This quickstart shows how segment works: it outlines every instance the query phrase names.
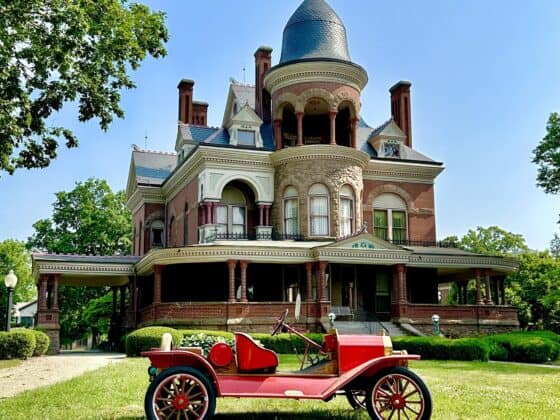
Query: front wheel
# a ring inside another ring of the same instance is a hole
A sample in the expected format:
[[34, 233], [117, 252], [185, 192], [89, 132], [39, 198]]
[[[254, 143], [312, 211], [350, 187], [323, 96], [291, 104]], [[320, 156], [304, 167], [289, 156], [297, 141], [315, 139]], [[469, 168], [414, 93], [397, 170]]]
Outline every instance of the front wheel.
[[213, 387], [205, 375], [198, 370], [188, 367], [174, 367], [166, 370], [156, 377], [149, 385], [145, 398], [145, 410], [148, 420], [171, 419], [209, 419], [213, 417], [216, 405], [216, 395]]
[[373, 419], [408, 419], [423, 420], [430, 419], [432, 410], [432, 403], [431, 396], [427, 387], [420, 377], [407, 369], [402, 367], [393, 367], [388, 369], [384, 370], [374, 377], [373, 384], [369, 388], [366, 394], [366, 404], [369, 415]]

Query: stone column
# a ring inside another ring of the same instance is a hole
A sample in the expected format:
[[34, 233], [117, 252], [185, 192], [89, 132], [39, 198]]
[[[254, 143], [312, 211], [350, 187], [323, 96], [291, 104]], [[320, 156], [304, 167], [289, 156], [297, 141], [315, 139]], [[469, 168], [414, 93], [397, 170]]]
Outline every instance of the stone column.
[[468, 302], [468, 280], [462, 283], [462, 291], [463, 303], [465, 306]]
[[228, 291], [228, 296], [229, 296], [228, 300], [231, 304], [236, 302], [235, 291], [235, 270], [237, 265], [237, 261], [235, 260], [228, 260], [227, 262], [229, 278]]
[[39, 283], [39, 299], [38, 297], [39, 303], [38, 301], [39, 310], [47, 310], [47, 301], [46, 297], [47, 293], [47, 289], [48, 275], [45, 275], [45, 274], [40, 276]]
[[212, 212], [212, 203], [208, 202], [209, 203], [205, 203], [206, 215], [207, 224], [211, 224], [213, 223]]
[[240, 302], [244, 303], [248, 302], [247, 295], [247, 280], [246, 276], [247, 272], [247, 267], [249, 263], [250, 262], [242, 260], [241, 262], [240, 260], [241, 279], [240, 298]]
[[312, 299], [312, 281], [313, 263], [311, 262], [307, 262], [305, 263], [306, 269], [306, 301], [311, 301]]
[[59, 309], [58, 300], [58, 286], [59, 284], [60, 274], [56, 274], [53, 276], [52, 291], [53, 295], [52, 304], [52, 309], [57, 310]]
[[297, 145], [302, 147], [303, 143], [303, 121], [304, 113], [302, 112], [298, 112], [296, 113], [297, 123], [297, 131], [298, 129], [297, 136]]
[[337, 112], [335, 111], [331, 111], [329, 112], [330, 126], [330, 144], [332, 145], [336, 145], [336, 120]]
[[265, 213], [264, 211], [265, 219], [265, 226], [271, 226], [270, 221], [270, 215], [271, 205], [265, 205]]
[[154, 276], [153, 299], [153, 304], [160, 304], [161, 302], [161, 287], [163, 266], [161, 265], [154, 265], [153, 270], [154, 268]]
[[328, 263], [329, 262], [324, 261], [320, 261], [318, 264], [319, 275], [318, 277], [319, 297], [319, 301], [322, 302], [327, 302], [328, 300], [326, 294], [326, 270]]
[[357, 128], [359, 120], [358, 118], [352, 118], [351, 121], [350, 143], [352, 148], [356, 148]]
[[206, 213], [204, 205], [204, 203], [203, 202], [200, 206], [201, 220], [201, 226], [203, 226], [207, 224], [206, 217]]
[[275, 138], [276, 150], [278, 150], [282, 149], [282, 119], [278, 119], [274, 120], [274, 133]]
[[406, 287], [406, 266], [403, 264], [399, 264], [394, 266], [394, 281], [396, 281], [397, 287], [397, 304], [407, 304]]
[[214, 202], [212, 202], [211, 204], [210, 202], [211, 210], [211, 219], [210, 223], [212, 224], [216, 224], [217, 222], [217, 211], [218, 203]]
[[486, 296], [485, 299], [485, 303], [489, 305], [493, 303], [492, 300], [491, 290], [490, 281], [490, 270], [485, 270], [484, 274], [485, 276], [485, 292]]
[[259, 226], [264, 226], [264, 210], [265, 206], [263, 204], [259, 204], [258, 206], [259, 210]]
[[475, 269], [474, 271], [476, 283], [476, 303], [477, 305], [481, 305], [484, 303], [482, 299], [481, 290], [481, 274], [479, 269]]

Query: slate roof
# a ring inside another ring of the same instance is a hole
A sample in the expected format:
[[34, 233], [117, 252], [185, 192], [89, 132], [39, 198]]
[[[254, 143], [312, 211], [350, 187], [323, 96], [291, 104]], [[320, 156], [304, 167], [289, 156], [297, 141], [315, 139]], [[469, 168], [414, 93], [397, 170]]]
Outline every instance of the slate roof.
[[166, 153], [142, 150], [137, 147], [133, 150], [132, 157], [138, 184], [161, 185], [166, 178], [171, 174], [176, 165], [176, 155], [173, 153]]
[[294, 13], [288, 22], [284, 30], [281, 56], [279, 64], [295, 61], [303, 61], [321, 59], [332, 59], [350, 62], [351, 60], [348, 48], [346, 30], [341, 20], [334, 10], [323, 0], [305, 0]]

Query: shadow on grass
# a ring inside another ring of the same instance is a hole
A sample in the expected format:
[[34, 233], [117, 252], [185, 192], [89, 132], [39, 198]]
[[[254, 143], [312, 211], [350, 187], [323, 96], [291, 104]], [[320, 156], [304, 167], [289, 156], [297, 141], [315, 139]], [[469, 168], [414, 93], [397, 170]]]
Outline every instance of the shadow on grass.
[[[310, 411], [305, 413], [289, 412], [285, 412], [281, 413], [275, 412], [247, 413], [240, 413], [230, 414], [224, 413], [220, 414], [216, 414], [213, 418], [217, 420], [292, 420], [321, 419], [344, 420], [355, 420], [363, 418], [359, 413], [366, 413], [361, 411], [351, 412], [346, 415], [336, 414], [326, 411]], [[136, 420], [145, 419], [145, 417], [118, 417], [118, 420]]]

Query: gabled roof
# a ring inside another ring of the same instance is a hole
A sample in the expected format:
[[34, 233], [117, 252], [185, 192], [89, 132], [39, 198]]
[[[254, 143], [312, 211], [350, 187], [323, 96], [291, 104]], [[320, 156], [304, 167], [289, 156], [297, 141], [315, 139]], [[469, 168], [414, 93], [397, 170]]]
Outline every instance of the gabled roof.
[[233, 115], [237, 113], [241, 108], [247, 104], [253, 109], [255, 108], [255, 89], [254, 85], [242, 84], [232, 81], [229, 88], [222, 124], [222, 125], [227, 127]]
[[133, 149], [130, 166], [126, 191], [127, 197], [131, 196], [138, 184], [154, 186], [161, 186], [173, 171], [176, 166], [177, 161], [176, 154], [144, 150], [133, 144]]
[[358, 232], [348, 237], [339, 239], [334, 242], [324, 245], [325, 248], [348, 248], [355, 249], [378, 250], [384, 250], [407, 251], [403, 248], [381, 239], [370, 233], [364, 231], [362, 232]]

